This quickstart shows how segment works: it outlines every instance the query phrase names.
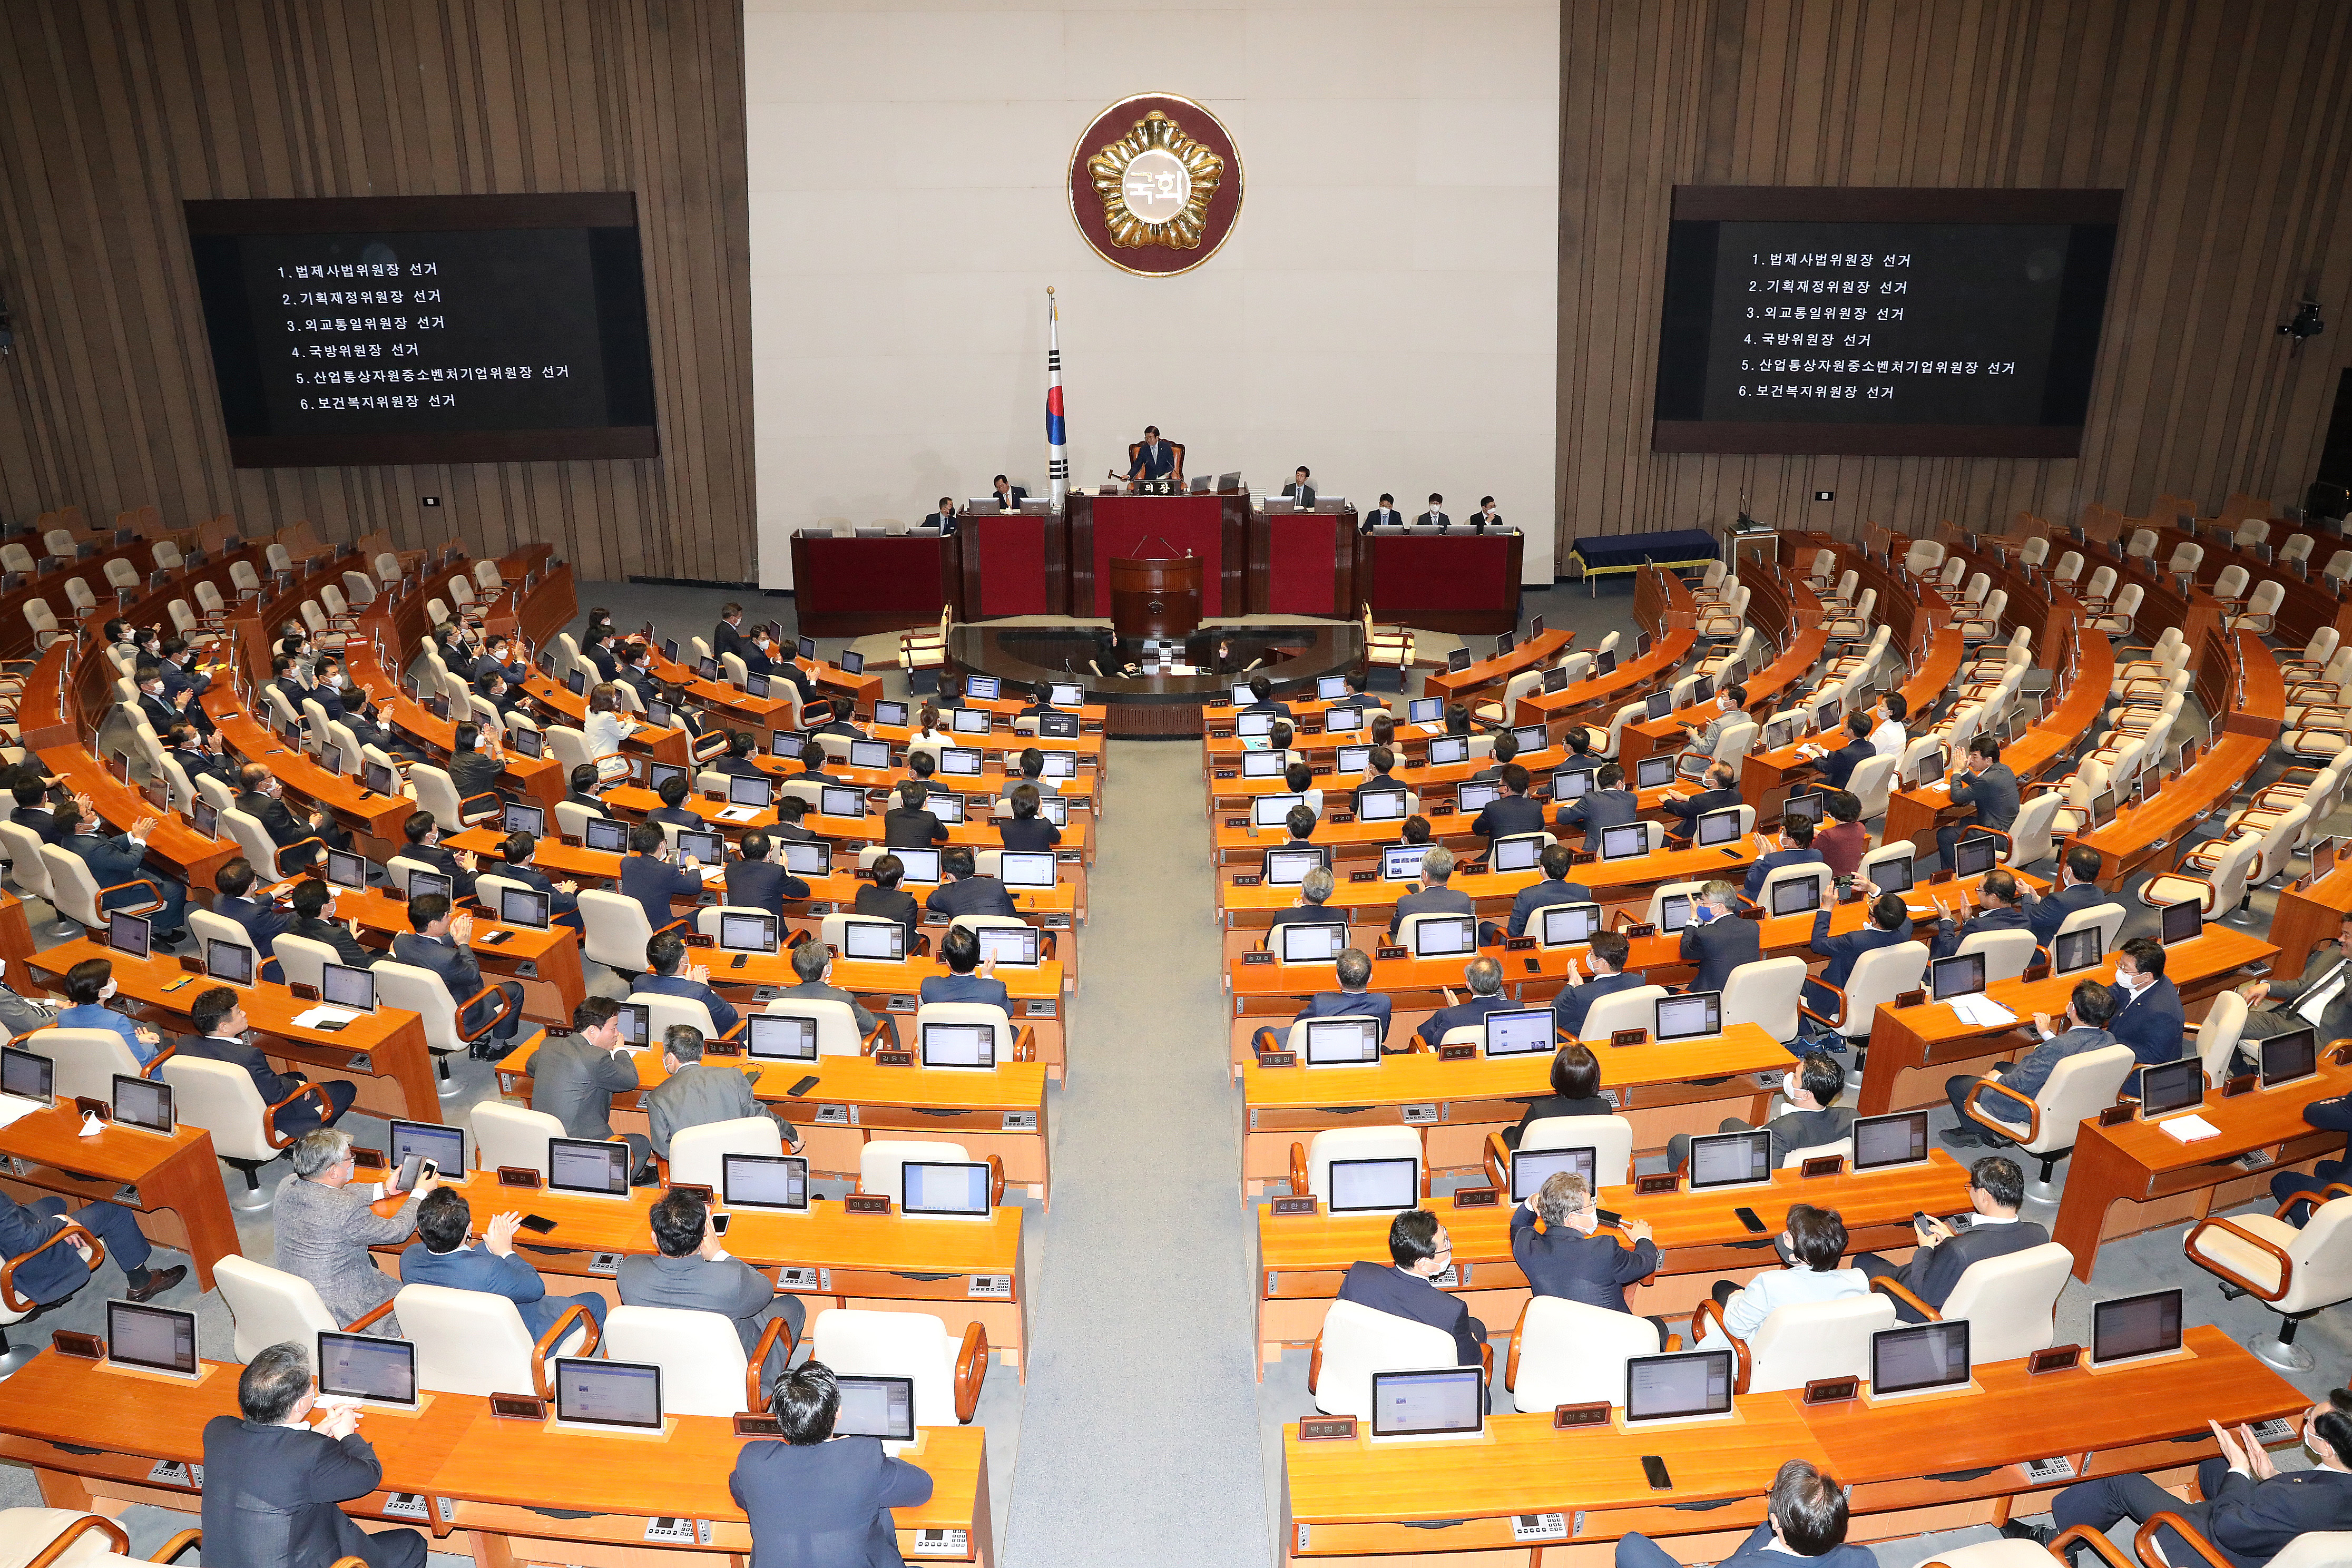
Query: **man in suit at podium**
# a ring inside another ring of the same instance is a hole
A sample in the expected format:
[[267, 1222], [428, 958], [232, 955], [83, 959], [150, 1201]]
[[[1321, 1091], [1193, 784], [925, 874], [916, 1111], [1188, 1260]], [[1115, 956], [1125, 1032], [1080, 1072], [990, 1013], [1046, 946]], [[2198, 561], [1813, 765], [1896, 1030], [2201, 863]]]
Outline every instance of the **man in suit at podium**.
[[921, 529], [936, 529], [941, 538], [952, 536], [956, 533], [956, 517], [952, 497], [940, 497], [937, 511], [923, 518], [915, 527]]
[[1158, 426], [1146, 426], [1142, 441], [1131, 448], [1131, 467], [1126, 478], [1129, 483], [1166, 479], [1182, 479], [1178, 466], [1177, 450], [1173, 444], [1163, 441]]
[[1383, 492], [1379, 499], [1380, 505], [1366, 517], [1366, 525], [1370, 527], [1399, 527], [1403, 525], [1404, 519], [1394, 508], [1392, 495]]
[[1284, 499], [1293, 500], [1302, 509], [1312, 507], [1316, 500], [1317, 492], [1310, 481], [1309, 469], [1304, 464], [1296, 469], [1293, 481], [1284, 487], [1281, 494]]
[[1443, 498], [1441, 494], [1433, 491], [1428, 498], [1428, 510], [1412, 520], [1414, 527], [1433, 527], [1443, 531], [1450, 526], [1450, 518], [1441, 510]]
[[1016, 510], [1027, 498], [1026, 490], [1009, 482], [1007, 476], [1000, 473], [994, 477], [992, 483], [995, 499], [1001, 510]]

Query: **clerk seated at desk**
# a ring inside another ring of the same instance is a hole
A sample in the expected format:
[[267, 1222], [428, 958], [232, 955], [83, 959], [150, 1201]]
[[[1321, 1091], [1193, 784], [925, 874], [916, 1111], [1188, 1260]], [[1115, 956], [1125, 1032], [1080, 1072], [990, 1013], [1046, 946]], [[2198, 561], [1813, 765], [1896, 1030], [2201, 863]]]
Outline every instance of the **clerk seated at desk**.
[[[1631, 1246], [1600, 1231], [1592, 1194], [1580, 1175], [1556, 1171], [1512, 1213], [1509, 1224], [1512, 1252], [1534, 1295], [1574, 1301], [1612, 1311], [1631, 1313], [1625, 1289], [1654, 1274], [1659, 1261], [1651, 1224], [1639, 1218], [1626, 1219], [1622, 1228]], [[1662, 1351], [1670, 1333], [1664, 1319], [1652, 1316]]]
[[1500, 531], [1504, 529], [1504, 521], [1495, 508], [1495, 498], [1490, 495], [1481, 497], [1480, 509], [1469, 521], [1474, 532]]
[[[1787, 1101], [1787, 1110], [1763, 1125], [1769, 1135], [1770, 1165], [1777, 1170], [1792, 1152], [1840, 1142], [1851, 1135], [1855, 1112], [1833, 1107], [1845, 1084], [1845, 1070], [1834, 1058], [1822, 1051], [1808, 1052], [1783, 1075], [1780, 1089]], [[1669, 1137], [1667, 1150], [1668, 1169], [1680, 1172], [1686, 1167], [1691, 1136], [1678, 1133]], [[1751, 1124], [1734, 1117], [1720, 1121], [1720, 1134], [1753, 1131]]]
[[706, 1007], [719, 1036], [732, 1032], [740, 1022], [740, 1011], [709, 987], [708, 965], [686, 963], [688, 947], [677, 931], [657, 931], [647, 942], [646, 952], [647, 972], [638, 975], [632, 984], [631, 995], [656, 994], [700, 1003]]
[[[1980, 886], [1985, 900], [1981, 910], [1957, 926], [1951, 913], [1941, 914], [1936, 922], [1930, 955], [1937, 959], [1953, 956], [1962, 942], [1972, 936], [1995, 931], [2031, 929], [2022, 905], [2023, 891], [2013, 872], [1998, 868], [1985, 876]], [[1968, 891], [1962, 888], [1958, 896], [1960, 915], [1968, 917]]]
[[1475, 915], [1475, 902], [1466, 895], [1447, 886], [1456, 866], [1454, 852], [1440, 844], [1430, 848], [1422, 858], [1422, 874], [1424, 886], [1398, 898], [1388, 931], [1389, 938], [1394, 942], [1404, 918], [1418, 914]]
[[[2042, 1042], [2015, 1062], [1996, 1065], [1990, 1078], [2008, 1089], [2029, 1098], [2039, 1092], [2060, 1060], [2117, 1043], [2106, 1026], [2116, 1006], [2110, 987], [2095, 980], [2084, 980], [2074, 988], [2066, 1013], [2054, 1022], [2048, 1015], [2036, 1013], [2032, 1021]], [[1990, 1147], [2009, 1141], [1983, 1130], [1960, 1109], [1979, 1079], [1958, 1074], [1947, 1080], [1947, 1095], [1958, 1119], [1957, 1126], [1938, 1135], [1953, 1147]], [[1988, 1095], [1979, 1102], [1986, 1114], [2006, 1122], [2013, 1117], [2021, 1133], [2023, 1130], [2025, 1110], [2004, 1095]]]
[[1450, 518], [1443, 510], [1443, 498], [1441, 493], [1431, 492], [1427, 500], [1427, 510], [1412, 520], [1412, 526], [1433, 528], [1443, 531], [1450, 527]]
[[1350, 1265], [1336, 1298], [1441, 1329], [1454, 1337], [1459, 1366], [1481, 1366], [1487, 1337], [1486, 1325], [1470, 1316], [1465, 1303], [1430, 1282], [1452, 1263], [1450, 1237], [1433, 1212], [1417, 1208], [1395, 1215], [1389, 1235], [1391, 1266], [1360, 1260]]
[[1342, 950], [1335, 962], [1335, 975], [1340, 990], [1316, 994], [1292, 1020], [1294, 1024], [1317, 1017], [1363, 1016], [1378, 1019], [1382, 1052], [1400, 1055], [1407, 1047], [1391, 1052], [1386, 1044], [1392, 1016], [1392, 997], [1368, 990], [1372, 962], [1361, 949], [1351, 946]]
[[1686, 847], [1696, 834], [1697, 819], [1711, 811], [1739, 806], [1743, 804], [1730, 763], [1717, 761], [1708, 765], [1703, 780], [1705, 787], [1685, 795], [1670, 792], [1660, 802], [1661, 809], [1679, 825], [1669, 830], [1668, 847]]
[[1378, 507], [1365, 515], [1365, 525], [1369, 528], [1397, 528], [1404, 526], [1405, 519], [1395, 510], [1391, 494], [1384, 492], [1380, 496]]
[[1596, 770], [1592, 787], [1587, 794], [1560, 806], [1555, 816], [1556, 825], [1562, 830], [1580, 826], [1584, 829], [1583, 849], [1589, 853], [1598, 854], [1603, 828], [1637, 821], [1640, 808], [1638, 795], [1624, 787], [1625, 772], [1616, 762], [1608, 762]]
[[1544, 847], [1538, 861], [1542, 880], [1517, 890], [1507, 922], [1507, 936], [1516, 938], [1527, 935], [1529, 923], [1543, 909], [1559, 904], [1593, 901], [1589, 888], [1567, 879], [1572, 864], [1569, 847], [1556, 843]]
[[514, 1238], [522, 1216], [519, 1212], [502, 1212], [489, 1218], [478, 1247], [470, 1242], [472, 1213], [467, 1197], [454, 1187], [437, 1187], [416, 1205], [416, 1240], [401, 1251], [400, 1274], [403, 1284], [422, 1284], [500, 1296], [513, 1302], [530, 1338], [537, 1342], [573, 1306], [579, 1306], [602, 1330], [606, 1310], [606, 1300], [594, 1290], [570, 1296], [551, 1296], [533, 1264], [515, 1255]]
[[1732, 911], [1739, 891], [1732, 883], [1717, 879], [1706, 882], [1701, 889], [1692, 921], [1680, 933], [1679, 952], [1684, 961], [1696, 964], [1696, 971], [1684, 989], [1692, 992], [1722, 991], [1735, 968], [1761, 959], [1760, 922], [1738, 918]]
[[863, 1435], [834, 1438], [839, 1399], [836, 1377], [824, 1363], [812, 1360], [774, 1378], [771, 1402], [783, 1441], [755, 1440], [742, 1445], [729, 1481], [730, 1494], [748, 1516], [754, 1563], [899, 1564], [892, 1508], [918, 1506], [930, 1499], [934, 1482], [924, 1470], [886, 1453], [879, 1439]]
[[1572, 1041], [1580, 1038], [1590, 1008], [1597, 1000], [1646, 984], [1640, 973], [1626, 974], [1623, 968], [1630, 955], [1630, 940], [1622, 931], [1601, 930], [1591, 935], [1582, 966], [1591, 975], [1589, 981], [1580, 978], [1577, 961], [1571, 957], [1567, 983], [1552, 1000], [1556, 1029], [1559, 1035]]
[[1864, 927], [1852, 932], [1831, 935], [1833, 910], [1826, 908], [1816, 911], [1809, 950], [1831, 960], [1819, 976], [1805, 983], [1802, 1005], [1822, 1017], [1842, 1016], [1837, 997], [1824, 986], [1845, 987], [1854, 966], [1864, 953], [1911, 940], [1913, 926], [1901, 895], [1878, 892], [1874, 884], [1862, 883], [1861, 888], [1869, 901]]
[[1146, 426], [1142, 440], [1129, 446], [1130, 468], [1125, 477], [1130, 486], [1141, 481], [1171, 480], [1180, 484], [1183, 481], [1182, 464], [1183, 448], [1180, 445], [1163, 441], [1158, 426]]
[[271, 1131], [290, 1140], [335, 1122], [349, 1110], [356, 1096], [356, 1085], [347, 1080], [323, 1080], [315, 1086], [326, 1098], [327, 1107], [323, 1117], [317, 1095], [288, 1100], [310, 1081], [300, 1071], [276, 1072], [262, 1050], [250, 1042], [250, 1025], [235, 988], [215, 985], [196, 996], [188, 1008], [195, 1032], [177, 1038], [174, 1054], [181, 1058], [205, 1058], [240, 1068], [247, 1073], [265, 1107], [282, 1105], [270, 1119]]
[[934, 531], [942, 538], [952, 537], [957, 533], [957, 521], [953, 498], [944, 496], [940, 498], [936, 510], [920, 520], [914, 527], [919, 530]]
[[[1956, 1231], [1949, 1223], [1933, 1216], [1915, 1223], [1917, 1247], [1908, 1263], [1897, 1266], [1872, 1252], [1855, 1258], [1854, 1265], [1874, 1279], [1888, 1278], [1932, 1308], [1940, 1310], [1968, 1268], [1976, 1261], [2021, 1251], [2045, 1243], [2050, 1238], [2042, 1225], [2018, 1217], [2023, 1199], [2023, 1173], [2018, 1163], [2001, 1156], [1984, 1156], [1971, 1164], [1969, 1194], [1973, 1211], [1966, 1229]], [[1894, 1300], [1898, 1321], [1911, 1324], [1928, 1321], [1898, 1296]]]
[[[1767, 1519], [1717, 1568], [1785, 1568], [1791, 1559], [1818, 1562], [1824, 1568], [1874, 1568], [1876, 1556], [1868, 1547], [1846, 1543], [1850, 1507], [1839, 1480], [1802, 1459], [1790, 1459], [1780, 1467], [1769, 1495]], [[1639, 1531], [1631, 1531], [1620, 1539], [1614, 1555], [1614, 1568], [1679, 1568], [1679, 1561]]]
[[1501, 994], [1504, 975], [1501, 964], [1493, 957], [1481, 954], [1465, 965], [1465, 979], [1469, 994], [1466, 1001], [1455, 1002], [1450, 987], [1445, 991], [1448, 1005], [1434, 1011], [1415, 1032], [1416, 1038], [1433, 1051], [1447, 1033], [1454, 1028], [1481, 1026], [1489, 1012], [1516, 1008], [1519, 1004]]
[[1300, 509], [1313, 506], [1317, 498], [1317, 492], [1310, 479], [1310, 471], [1307, 466], [1301, 465], [1297, 468], [1292, 481], [1285, 486], [1280, 493], [1283, 499], [1293, 500]]
[[1813, 846], [1816, 826], [1811, 817], [1792, 812], [1784, 815], [1780, 825], [1784, 847], [1763, 854], [1749, 868], [1742, 892], [1751, 901], [1758, 898], [1771, 872], [1784, 867], [1824, 864], [1824, 858]]
[[950, 972], [947, 975], [929, 975], [921, 982], [918, 996], [920, 1003], [975, 1003], [993, 1005], [1004, 1010], [1010, 1018], [1011, 1002], [1006, 984], [992, 977], [996, 960], [992, 954], [983, 961], [977, 931], [969, 926], [952, 927], [940, 941], [940, 952]]

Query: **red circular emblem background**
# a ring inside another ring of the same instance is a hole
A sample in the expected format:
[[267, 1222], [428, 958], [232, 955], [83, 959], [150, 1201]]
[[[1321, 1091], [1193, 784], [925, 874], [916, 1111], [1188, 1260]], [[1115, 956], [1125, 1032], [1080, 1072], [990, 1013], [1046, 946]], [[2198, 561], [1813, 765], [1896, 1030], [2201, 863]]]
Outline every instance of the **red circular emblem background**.
[[[1214, 256], [1231, 232], [1243, 205], [1244, 183], [1242, 161], [1228, 131], [1210, 110], [1193, 100], [1172, 95], [1147, 94], [1122, 100], [1107, 108], [1083, 131], [1073, 148], [1065, 181], [1073, 219], [1092, 249], [1107, 262], [1123, 270], [1144, 276], [1172, 276], [1195, 268]], [[1223, 161], [1224, 172], [1206, 208], [1201, 241], [1197, 247], [1175, 248], [1158, 244], [1135, 247], [1116, 245], [1087, 164], [1097, 153], [1125, 137], [1137, 122], [1157, 109], [1183, 132]]]

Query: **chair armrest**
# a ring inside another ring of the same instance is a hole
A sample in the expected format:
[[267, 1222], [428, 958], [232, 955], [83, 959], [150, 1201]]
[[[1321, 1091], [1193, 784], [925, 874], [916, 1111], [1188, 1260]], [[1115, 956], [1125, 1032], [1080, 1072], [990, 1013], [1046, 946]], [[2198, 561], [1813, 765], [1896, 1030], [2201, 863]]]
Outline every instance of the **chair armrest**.
[[860, 1042], [860, 1055], [871, 1055], [881, 1044], [886, 1035], [891, 1047], [896, 1047], [898, 1040], [895, 1020], [891, 1016], [886, 1014], [877, 1017], [876, 1026]]
[[756, 1415], [770, 1410], [771, 1396], [762, 1381], [762, 1370], [779, 1337], [784, 1341], [784, 1360], [788, 1363], [796, 1347], [790, 1327], [783, 1316], [780, 1314], [770, 1319], [747, 1363], [746, 1378], [746, 1410]]
[[1291, 1146], [1289, 1163], [1289, 1178], [1292, 1195], [1307, 1195], [1310, 1184], [1306, 1148], [1302, 1142], [1294, 1142]]
[[[508, 998], [497, 980], [487, 982], [480, 992], [457, 1005], [453, 1013], [453, 1027], [458, 1037], [469, 1042], [481, 1038], [520, 1012], [520, 1000]], [[478, 1002], [494, 998], [500, 1004], [498, 1010], [472, 1033], [467, 1033], [463, 1023], [464, 1015]]]
[[61, 1561], [69, 1546], [94, 1531], [111, 1538], [113, 1552], [127, 1554], [129, 1548], [128, 1535], [115, 1521], [95, 1514], [85, 1514], [72, 1521], [46, 1547], [28, 1562], [27, 1568], [49, 1568]]
[[1730, 1333], [1724, 1321], [1721, 1306], [1710, 1298], [1701, 1300], [1690, 1321], [1691, 1341], [1695, 1346], [1704, 1338], [1703, 1321], [1711, 1321], [1733, 1349], [1735, 1355], [1735, 1394], [1747, 1392], [1751, 1372], [1749, 1351], [1745, 1342]]
[[1833, 1028], [1842, 1025], [1844, 1021], [1848, 1000], [1844, 989], [1816, 976], [1809, 976], [1807, 984], [1819, 986], [1835, 995], [1839, 1003], [1835, 1017], [1825, 1016], [1801, 1004], [1800, 1011], [1804, 1015]]
[[272, 1149], [282, 1149], [290, 1145], [294, 1139], [278, 1131], [277, 1125], [278, 1112], [308, 1094], [317, 1099], [321, 1124], [332, 1118], [334, 1112], [332, 1103], [322, 1084], [308, 1080], [294, 1091], [265, 1110], [265, 1137]]
[[104, 1262], [107, 1255], [103, 1242], [79, 1223], [69, 1221], [31, 1250], [9, 1259], [0, 1267], [0, 1303], [13, 1312], [28, 1315], [39, 1305], [35, 1300], [18, 1296], [14, 1288], [15, 1275], [23, 1264], [61, 1242], [76, 1238], [94, 1254], [89, 1266], [92, 1274]]
[[[1506, 1177], [1508, 1168], [1508, 1152], [1501, 1132], [1497, 1131], [1489, 1133], [1486, 1140], [1484, 1152], [1484, 1165], [1491, 1185], [1501, 1191], [1506, 1185]], [[1516, 1367], [1517, 1342], [1515, 1339], [1513, 1363]]]
[[992, 1188], [992, 1206], [1002, 1206], [1006, 1184], [1003, 1159], [1000, 1154], [992, 1153], [986, 1159], [991, 1170]]
[[101, 908], [106, 896], [114, 891], [141, 887], [148, 888], [154, 895], [154, 907], [161, 908], [163, 901], [160, 887], [153, 878], [142, 877], [133, 879], [126, 882], [100, 889], [97, 901]]
[[177, 1532], [148, 1559], [152, 1563], [167, 1563], [174, 1561], [190, 1547], [201, 1544], [202, 1531], [200, 1528], [192, 1528]]
[[1938, 1310], [1926, 1303], [1912, 1291], [1890, 1276], [1875, 1276], [1870, 1282], [1871, 1289], [1889, 1296], [1901, 1304], [1906, 1304], [1922, 1314], [1927, 1321], [1935, 1322], [1943, 1321]]
[[315, 835], [297, 840], [293, 843], [278, 847], [276, 854], [276, 863], [273, 868], [282, 875], [287, 856], [308, 846], [317, 846], [323, 852], [325, 847], [321, 839]]
[[[532, 1374], [537, 1394], [541, 1399], [551, 1398], [553, 1391], [548, 1363], [572, 1325], [584, 1324], [588, 1337], [580, 1352], [583, 1356], [593, 1354], [601, 1340], [601, 1330], [582, 1303], [575, 1301], [566, 1309], [535, 1343], [532, 1350]], [[756, 1373], [757, 1362], [752, 1366]]]
[[[2134, 1538], [2134, 1551], [2144, 1565], [2168, 1561], [2158, 1555], [2154, 1536], [2159, 1529], [2169, 1528], [2200, 1555], [2209, 1568], [2233, 1568], [2231, 1560], [2222, 1556], [2198, 1529], [2175, 1511], [2166, 1510], [2143, 1524]], [[2191, 1564], [2173, 1563], [2169, 1568], [2194, 1568]]]
[[1978, 1079], [1964, 1100], [1961, 1109], [1965, 1114], [2004, 1137], [2014, 1137], [2014, 1124], [2001, 1122], [1978, 1106], [1978, 1100], [1986, 1092], [1998, 1092], [2025, 1107], [2029, 1117], [2025, 1136], [2020, 1142], [2030, 1142], [2039, 1136], [2041, 1113], [2038, 1102], [1991, 1078]]
[[[2286, 1296], [2292, 1286], [2294, 1268], [2293, 1257], [2275, 1244], [2226, 1218], [2210, 1216], [2198, 1222], [2184, 1237], [2183, 1251], [2197, 1264], [2265, 1302], [2274, 1303]], [[2274, 1289], [2267, 1289], [2209, 1258], [2193, 1251], [2198, 1238], [2206, 1228], [2219, 1228], [2274, 1258], [2281, 1269], [2280, 1281]]]
[[176, 1054], [177, 1046], [175, 1042], [162, 1046], [155, 1056], [141, 1069], [140, 1077], [152, 1079], [157, 1069], [167, 1060]]
[[[391, 1314], [394, 1308], [394, 1301], [387, 1300], [356, 1319], [347, 1327], [345, 1331], [359, 1332]], [[394, 1194], [395, 1199], [404, 1202], [407, 1194]]]
[[988, 1367], [988, 1352], [985, 1331], [981, 1323], [975, 1321], [967, 1325], [955, 1363], [955, 1402], [959, 1423], [969, 1424], [973, 1417]]
[[1490, 1386], [1493, 1381], [1494, 1364], [1494, 1348], [1491, 1342], [1482, 1342], [1480, 1346], [1481, 1357], [1480, 1362], [1483, 1381]]

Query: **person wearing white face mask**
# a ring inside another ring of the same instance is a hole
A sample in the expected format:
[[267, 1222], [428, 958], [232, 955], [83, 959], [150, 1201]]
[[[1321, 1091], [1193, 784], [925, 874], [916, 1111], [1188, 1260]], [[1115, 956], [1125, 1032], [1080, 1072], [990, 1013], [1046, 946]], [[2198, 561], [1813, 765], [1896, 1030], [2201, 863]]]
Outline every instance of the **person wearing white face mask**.
[[1717, 694], [1715, 710], [1703, 726], [1684, 725], [1687, 738], [1685, 749], [1677, 762], [1677, 774], [1689, 777], [1701, 776], [1728, 725], [1744, 713], [1747, 696], [1744, 686], [1735, 684], [1724, 688]]
[[103, 1005], [117, 993], [110, 961], [96, 957], [79, 962], [66, 973], [65, 989], [69, 1005], [57, 1013], [57, 1028], [105, 1030], [120, 1035], [142, 1069], [160, 1054], [162, 1037]]
[[[2166, 952], [2160, 943], [2141, 936], [2124, 942], [2117, 955], [2115, 983], [2110, 988], [2117, 1007], [2106, 1028], [2121, 1042], [2131, 1047], [2137, 1061], [2142, 1067], [2158, 1066], [2179, 1059], [2183, 1048], [2187, 1020], [2176, 984], [2165, 976]], [[2140, 1093], [2137, 1071], [2121, 1092], [2135, 1099]]]
[[201, 710], [195, 708], [194, 691], [183, 691], [176, 703], [165, 695], [164, 683], [159, 666], [142, 663], [137, 670], [135, 679], [139, 694], [138, 710], [158, 736], [167, 734], [173, 726], [183, 721], [194, 722], [192, 712], [200, 714]]
[[[2242, 1568], [2257, 1568], [2272, 1560], [2299, 1535], [2352, 1530], [2352, 1392], [2336, 1388], [2302, 1417], [2302, 1443], [2316, 1468], [2282, 1471], [2247, 1426], [2230, 1430], [2209, 1421], [2221, 1452], [2199, 1466], [2200, 1502], [2184, 1504], [2148, 1477], [2135, 1471], [2076, 1484], [2061, 1491], [2053, 1501], [2051, 1527], [2034, 1527], [2014, 1521], [2001, 1526], [2003, 1535], [2044, 1544], [2070, 1528], [2105, 1531], [2122, 1521], [2143, 1522], [2163, 1512], [2175, 1512], [2199, 1531], [2227, 1561]], [[2169, 1563], [2200, 1562], [2200, 1554], [2168, 1526], [2155, 1537]]]
[[[1836, 1108], [1833, 1103], [1843, 1092], [1845, 1077], [1843, 1067], [1829, 1054], [1811, 1051], [1783, 1075], [1780, 1090], [1787, 1103], [1782, 1112], [1763, 1125], [1770, 1135], [1770, 1162], [1775, 1168], [1794, 1150], [1836, 1142], [1851, 1135], [1855, 1114], [1852, 1110]], [[1691, 1140], [1688, 1134], [1675, 1134], [1668, 1140], [1668, 1169], [1679, 1170], [1686, 1162]], [[1722, 1121], [1718, 1132], [1730, 1133], [1754, 1130], [1748, 1122], [1735, 1118]]]

